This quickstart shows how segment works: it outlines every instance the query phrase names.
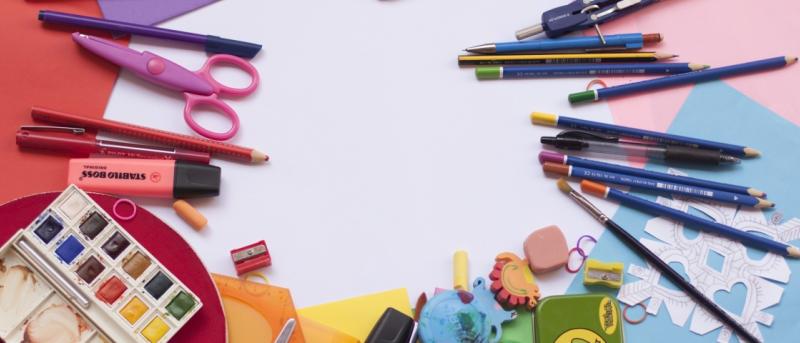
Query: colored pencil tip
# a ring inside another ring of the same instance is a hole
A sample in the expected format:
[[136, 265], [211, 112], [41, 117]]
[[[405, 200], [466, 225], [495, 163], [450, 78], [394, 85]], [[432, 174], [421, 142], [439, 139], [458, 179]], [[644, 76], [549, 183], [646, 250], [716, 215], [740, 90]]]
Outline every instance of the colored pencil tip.
[[689, 63], [689, 68], [694, 71], [707, 69], [711, 66], [709, 65], [701, 64]]
[[799, 248], [793, 246], [789, 246], [787, 249], [787, 251], [790, 257], [792, 257], [796, 258], [800, 257], [800, 249], [797, 249]]
[[760, 151], [757, 150], [752, 148], [747, 147], [745, 148], [744, 149], [744, 153], [746, 157], [757, 157], [761, 155]]
[[758, 199], [758, 203], [753, 207], [761, 209], [762, 208], [773, 208], [775, 207], [775, 203], [772, 202], [764, 199]]
[[264, 153], [254, 149], [251, 153], [251, 162], [256, 163], [260, 163], [269, 161], [269, 156], [265, 154]]
[[566, 180], [566, 179], [562, 177], [557, 180], [557, 185], [559, 189], [563, 192], [568, 194], [574, 191], [573, 190], [572, 188]]
[[655, 55], [656, 59], [660, 60], [665, 59], [669, 59], [673, 58], [678, 57], [678, 55], [669, 53], [656, 53]]
[[796, 56], [786, 56], [786, 63], [787, 65], [792, 64], [798, 61], [798, 57]]
[[760, 190], [753, 188], [749, 188], [747, 191], [749, 195], [756, 197], [764, 198], [768, 195], [766, 193]]

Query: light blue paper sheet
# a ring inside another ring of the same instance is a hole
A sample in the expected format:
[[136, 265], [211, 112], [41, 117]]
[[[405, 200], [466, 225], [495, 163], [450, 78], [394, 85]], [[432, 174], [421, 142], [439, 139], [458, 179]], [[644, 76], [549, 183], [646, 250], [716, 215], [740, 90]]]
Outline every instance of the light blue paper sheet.
[[[668, 131], [674, 133], [739, 144], [756, 148], [762, 152], [762, 157], [743, 161], [740, 165], [722, 171], [679, 168], [693, 176], [755, 187], [768, 193], [768, 198], [778, 204], [777, 209], [764, 211], [768, 218], [778, 211], [786, 219], [800, 216], [800, 185], [797, 181], [800, 170], [800, 128], [722, 82], [716, 81], [695, 86]], [[780, 304], [764, 310], [775, 317], [771, 327], [761, 325], [760, 329], [766, 342], [784, 342], [797, 341], [800, 336], [800, 261], [786, 258], [792, 273], [787, 284], [774, 282], [784, 288]], [[649, 316], [644, 323], [637, 325], [625, 324], [627, 342], [645, 342], [649, 343], [668, 342], [692, 343], [699, 342], [716, 342], [720, 328], [702, 336], [689, 332], [690, 318], [682, 328], [671, 323], [666, 306], [662, 305], [657, 316]], [[611, 234], [606, 232], [602, 236], [590, 256], [605, 261], [625, 261], [626, 267], [632, 262], [640, 266], [647, 266], [643, 261]], [[645, 237], [653, 240], [657, 239], [644, 231], [645, 223], [652, 217], [633, 210], [621, 207], [614, 216], [614, 220], [639, 238]], [[717, 302], [727, 309], [743, 307], [745, 291], [743, 287], [734, 287], [733, 296], [717, 297]], [[585, 293], [590, 291], [582, 284], [582, 277], [578, 275], [567, 293]], [[664, 165], [648, 164], [647, 169], [666, 171]], [[637, 279], [626, 272], [626, 284]], [[593, 202], [608, 201], [587, 195]], [[647, 198], [654, 200], [655, 196], [646, 193]], [[637, 308], [636, 314], [642, 314], [641, 310]], [[738, 342], [735, 337], [729, 342]], [[582, 211], [576, 206], [575, 211]]]

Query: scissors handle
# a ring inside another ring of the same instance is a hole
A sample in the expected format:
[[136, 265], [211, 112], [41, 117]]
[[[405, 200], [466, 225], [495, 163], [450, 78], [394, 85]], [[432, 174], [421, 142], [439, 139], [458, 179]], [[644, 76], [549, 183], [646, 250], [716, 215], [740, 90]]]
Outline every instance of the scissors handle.
[[[186, 101], [186, 105], [184, 109], [184, 118], [187, 124], [197, 133], [207, 138], [215, 140], [227, 140], [233, 137], [238, 131], [240, 124], [238, 116], [232, 108], [222, 101], [218, 99], [217, 94], [213, 94], [206, 96], [189, 93], [184, 93]], [[197, 106], [204, 106], [202, 105], [213, 107], [230, 120], [231, 126], [229, 130], [225, 132], [217, 132], [206, 129], [196, 122], [192, 114], [193, 109]]]
[[[215, 93], [234, 96], [245, 96], [251, 94], [257, 87], [260, 81], [259, 73], [252, 64], [245, 60], [235, 56], [222, 54], [218, 54], [210, 57], [202, 67], [195, 73], [203, 77], [212, 84], [215, 89]], [[251, 78], [251, 82], [248, 86], [241, 88], [230, 87], [217, 81], [210, 72], [211, 68], [218, 64], [231, 64], [245, 71]]]

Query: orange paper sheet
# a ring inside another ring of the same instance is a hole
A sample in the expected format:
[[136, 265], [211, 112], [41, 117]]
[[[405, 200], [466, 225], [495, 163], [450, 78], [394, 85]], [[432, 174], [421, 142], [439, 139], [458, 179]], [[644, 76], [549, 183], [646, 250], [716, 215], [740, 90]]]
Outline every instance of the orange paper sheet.
[[[100, 16], [99, 8], [95, 0], [49, 1], [33, 1], [8, 0], [0, 2], [0, 11], [3, 15], [0, 37], [3, 61], [0, 65], [0, 94], [3, 112], [0, 116], [0, 160], [5, 167], [2, 185], [0, 189], [0, 203], [36, 192], [62, 190], [66, 184], [67, 156], [21, 151], [17, 148], [14, 137], [19, 126], [32, 123], [30, 116], [30, 107], [36, 105], [76, 113], [83, 113], [102, 116], [117, 76], [118, 68], [85, 51], [73, 42], [69, 34], [77, 28], [45, 26], [37, 18], [39, 10], [46, 9], [92, 16]], [[85, 30], [81, 31], [107, 37], [107, 33]]]

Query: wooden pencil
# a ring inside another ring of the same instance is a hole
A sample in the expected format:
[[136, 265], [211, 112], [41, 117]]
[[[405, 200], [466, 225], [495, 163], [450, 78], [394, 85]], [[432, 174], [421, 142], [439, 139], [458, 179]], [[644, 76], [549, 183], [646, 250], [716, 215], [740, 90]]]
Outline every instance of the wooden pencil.
[[574, 64], [597, 63], [649, 62], [654, 62], [673, 58], [677, 56], [673, 54], [652, 52], [631, 52], [629, 53], [577, 53], [543, 54], [505, 55], [462, 55], [458, 56], [458, 66], [498, 65], [526, 65], [549, 64]]

